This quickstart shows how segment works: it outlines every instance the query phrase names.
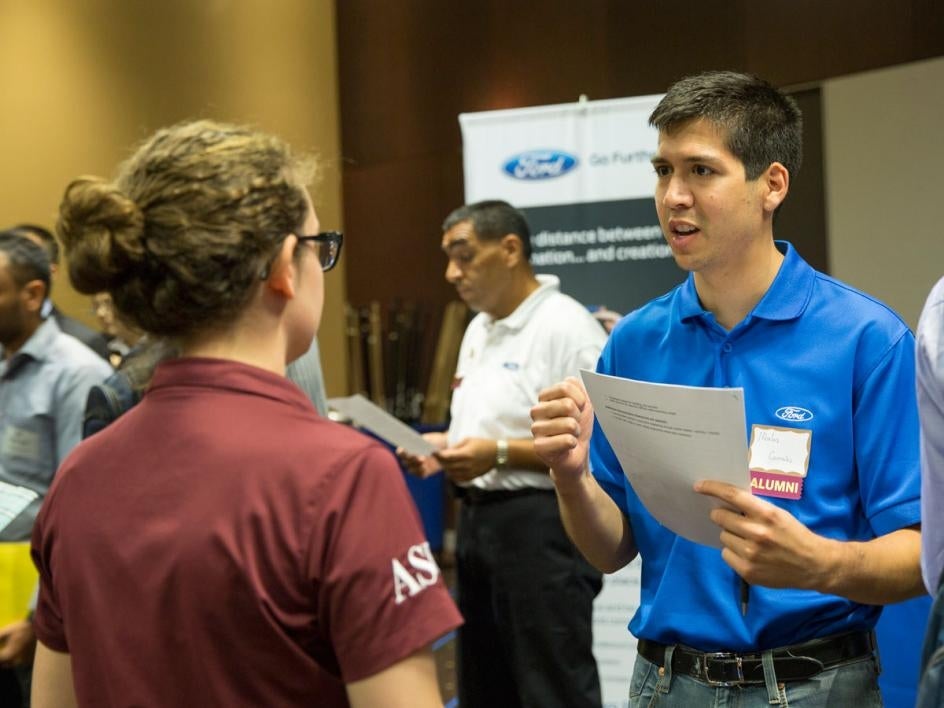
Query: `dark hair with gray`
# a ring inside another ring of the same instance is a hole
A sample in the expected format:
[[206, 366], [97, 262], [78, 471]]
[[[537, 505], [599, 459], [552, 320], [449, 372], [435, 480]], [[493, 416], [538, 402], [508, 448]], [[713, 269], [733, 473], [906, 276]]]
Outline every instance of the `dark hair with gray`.
[[302, 226], [308, 207], [304, 189], [314, 173], [313, 159], [294, 154], [282, 140], [249, 128], [210, 121], [195, 121], [164, 128], [145, 141], [121, 168], [114, 182], [95, 177], [80, 177], [67, 186], [56, 227], [68, 255], [70, 277], [75, 288], [85, 294], [109, 291], [120, 315], [139, 329], [162, 337], [181, 338], [227, 326], [246, 306], [285, 236]]
[[441, 227], [444, 233], [458, 224], [467, 221], [471, 223], [477, 237], [481, 240], [499, 240], [509, 234], [518, 235], [523, 245], [523, 252], [526, 259], [530, 260], [532, 250], [529, 225], [522, 212], [505, 201], [497, 200], [488, 200], [465, 205], [456, 209], [447, 216]]
[[58, 242], [52, 232], [41, 226], [33, 224], [23, 223], [10, 228], [9, 231], [19, 235], [28, 237], [32, 234], [39, 238], [42, 242], [52, 264], [57, 265], [60, 259], [60, 250]]
[[12, 230], [0, 231], [0, 251], [6, 255], [13, 280], [17, 286], [21, 288], [31, 281], [38, 280], [43, 281], [48, 296], [50, 288], [50, 261], [46, 250], [33, 241]]
[[747, 179], [754, 180], [774, 162], [783, 164], [791, 176], [798, 174], [802, 157], [802, 116], [796, 101], [757, 76], [727, 71], [710, 71], [684, 78], [672, 85], [650, 116], [648, 123], [664, 133], [670, 133], [692, 120], [705, 119], [723, 130], [728, 150], [744, 164]]

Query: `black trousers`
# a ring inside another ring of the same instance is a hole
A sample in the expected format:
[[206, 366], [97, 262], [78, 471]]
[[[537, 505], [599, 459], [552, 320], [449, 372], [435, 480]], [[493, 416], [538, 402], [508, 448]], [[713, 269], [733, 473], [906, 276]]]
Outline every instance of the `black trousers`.
[[458, 633], [458, 665], [459, 705], [463, 708], [600, 708], [601, 697], [598, 673], [592, 653], [592, 602], [602, 586], [601, 574], [588, 564], [565, 534], [553, 491], [541, 491], [519, 496], [462, 500], [457, 541], [458, 605], [466, 621]]

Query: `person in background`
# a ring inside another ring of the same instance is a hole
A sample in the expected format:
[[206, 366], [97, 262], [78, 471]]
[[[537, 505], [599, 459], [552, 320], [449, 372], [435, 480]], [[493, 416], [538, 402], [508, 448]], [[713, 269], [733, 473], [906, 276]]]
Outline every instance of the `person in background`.
[[143, 400], [110, 426], [84, 441], [65, 462], [39, 516], [31, 543], [42, 584], [34, 621], [37, 638], [33, 707], [120, 705], [246, 705], [405, 708], [442, 706], [430, 644], [461, 623], [422, 531], [395, 459], [382, 445], [318, 415], [310, 401], [284, 376], [286, 364], [308, 351], [322, 314], [325, 272], [337, 263], [342, 234], [322, 231], [306, 187], [313, 165], [278, 139], [250, 129], [201, 120], [162, 129], [145, 141], [121, 168], [114, 182], [85, 176], [69, 184], [61, 205], [58, 232], [67, 251], [72, 281], [81, 293], [109, 292], [120, 315], [149, 336], [174, 341], [181, 354], [158, 364]]
[[[109, 359], [116, 372], [103, 386], [113, 389], [107, 393], [97, 386], [91, 395], [86, 417], [87, 423], [91, 420], [91, 427], [85, 431], [85, 437], [102, 428], [139, 401], [145, 391], [157, 362], [176, 354], [172, 344], [153, 340], [123, 321], [114, 310], [114, 304], [109, 293], [103, 292], [92, 296], [93, 310], [100, 323], [102, 331], [108, 338]], [[317, 338], [315, 337], [306, 353], [288, 364], [285, 375], [302, 390], [321, 415], [327, 414], [327, 402]], [[132, 360], [123, 366], [126, 358]]]
[[[82, 419], [88, 390], [111, 374], [109, 365], [76, 339], [62, 332], [54, 318], [43, 318], [42, 309], [47, 300], [51, 267], [46, 251], [35, 242], [12, 231], [0, 232], [0, 509], [0, 549], [5, 588], [0, 604], [6, 620], [13, 619], [15, 610], [24, 614], [0, 627], [0, 704], [12, 708], [28, 702], [29, 671], [35, 639], [31, 622], [26, 616], [26, 603], [35, 586], [35, 575], [23, 571], [22, 564], [28, 564], [28, 541], [37, 514], [60, 463], [81, 438]], [[22, 607], [5, 607], [16, 598], [21, 601]]]
[[944, 585], [941, 578], [944, 565], [944, 464], [944, 279], [941, 279], [930, 292], [920, 317], [916, 337], [916, 369], [918, 402], [921, 431], [921, 498], [923, 525], [921, 556], [922, 573], [926, 589], [935, 599], [926, 633], [922, 655], [922, 676], [917, 704], [918, 708], [931, 708], [944, 705], [944, 660], [941, 655], [944, 644]]
[[51, 299], [52, 285], [58, 275], [60, 256], [59, 244], [53, 234], [46, 228], [33, 224], [20, 224], [11, 228], [12, 232], [30, 239], [39, 245], [47, 252], [51, 265], [51, 281], [41, 313], [44, 319], [51, 316], [55, 319], [61, 331], [76, 338], [105, 360], [110, 362], [110, 353], [106, 338], [100, 333], [88, 327], [81, 322], [61, 312], [54, 304]]
[[[922, 517], [930, 522], [944, 519], [944, 278], [931, 291], [920, 316], [916, 337], [916, 374], [919, 414], [921, 429]], [[940, 587], [944, 563], [944, 523], [929, 523], [922, 536], [921, 566], [926, 589], [933, 597]]]
[[323, 373], [317, 337], [314, 337], [308, 350], [301, 356], [288, 365], [286, 371], [286, 377], [298, 386], [315, 407], [321, 415], [327, 415], [328, 407]]
[[172, 342], [162, 339], [155, 339], [144, 335], [136, 346], [125, 355], [118, 369], [101, 384], [92, 387], [88, 394], [83, 425], [83, 439], [102, 430], [127, 412], [141, 401], [149, 386], [156, 367], [161, 362], [177, 356], [179, 352]]
[[[699, 481], [694, 490], [722, 502], [710, 517], [718, 525], [721, 550], [688, 541], [660, 525], [638, 499], [605, 434], [593, 424], [592, 407], [578, 381], [566, 381], [544, 391], [532, 414], [536, 452], [550, 466], [567, 531], [595, 566], [609, 573], [642, 556], [641, 604], [629, 625], [639, 644], [631, 688], [631, 705], [691, 706], [736, 703], [742, 706], [881, 706], [873, 630], [883, 606], [923, 594], [919, 563], [920, 529], [917, 409], [914, 388], [914, 341], [907, 325], [887, 306], [811, 268], [789, 243], [773, 238], [774, 214], [785, 199], [801, 160], [801, 114], [794, 101], [760, 78], [722, 70], [686, 77], [672, 86], [649, 118], [660, 137], [654, 158], [656, 210], [677, 264], [690, 273], [685, 283], [626, 316], [617, 324], [599, 360], [599, 373], [657, 383], [743, 389], [751, 451], [771, 465], [751, 471], [751, 490], [711, 480]], [[776, 482], [793, 481], [789, 491], [778, 494]]]
[[[93, 386], [88, 395], [83, 427], [83, 437], [87, 437], [103, 429], [138, 403], [144, 395], [150, 383], [155, 368], [160, 362], [178, 355], [177, 347], [171, 342], [142, 335], [138, 337], [133, 347], [124, 354], [114, 373], [100, 385]], [[286, 366], [286, 378], [297, 385], [321, 415], [327, 415], [327, 402], [317, 342], [317, 338], [313, 338], [309, 351]]]
[[530, 264], [530, 230], [523, 214], [504, 201], [484, 201], [458, 208], [445, 219], [441, 245], [447, 259], [446, 277], [469, 307], [479, 312], [464, 333], [455, 374], [449, 432], [426, 435], [439, 449], [433, 456], [413, 456], [400, 449], [398, 453], [411, 472], [423, 477], [443, 468], [461, 500], [456, 552], [459, 607], [466, 621], [458, 636], [459, 703], [463, 708], [531, 706], [573, 708], [600, 706], [601, 696], [597, 667], [592, 652], [592, 603], [601, 587], [601, 576], [583, 558], [564, 533], [546, 465], [535, 454], [527, 416], [541, 389], [558, 379], [594, 365], [607, 336], [585, 307], [560, 291], [557, 277], [534, 274]]
[[101, 331], [105, 336], [109, 354], [109, 361], [115, 370], [120, 366], [123, 359], [142, 337], [142, 333], [138, 332], [121, 321], [116, 315], [110, 294], [104, 292], [95, 294], [91, 298], [93, 312], [98, 320]]
[[604, 305], [597, 307], [590, 310], [594, 317], [603, 327], [608, 335], [612, 331], [622, 316], [623, 315], [608, 308]]

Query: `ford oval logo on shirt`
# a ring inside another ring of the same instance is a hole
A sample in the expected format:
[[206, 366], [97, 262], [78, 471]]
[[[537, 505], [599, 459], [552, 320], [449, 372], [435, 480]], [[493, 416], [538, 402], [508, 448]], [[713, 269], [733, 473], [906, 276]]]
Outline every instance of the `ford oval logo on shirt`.
[[532, 150], [515, 155], [504, 163], [503, 170], [513, 178], [523, 180], [543, 180], [562, 176], [576, 167], [578, 163], [577, 157], [565, 152], [556, 150]]
[[812, 420], [814, 416], [811, 411], [801, 407], [793, 406], [785, 406], [778, 409], [775, 413], [776, 417], [789, 422], [804, 422]]

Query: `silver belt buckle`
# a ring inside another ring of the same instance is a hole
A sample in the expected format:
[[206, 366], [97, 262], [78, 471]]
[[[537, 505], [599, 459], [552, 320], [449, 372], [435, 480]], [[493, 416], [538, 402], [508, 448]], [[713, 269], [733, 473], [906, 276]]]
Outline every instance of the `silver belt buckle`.
[[[741, 656], [725, 652], [715, 652], [713, 653], [705, 653], [703, 656], [702, 675], [705, 682], [709, 685], [715, 687], [727, 687], [739, 685], [744, 683], [744, 676]], [[723, 661], [728, 662], [734, 660], [737, 672], [737, 679], [733, 681], [720, 681], [714, 680], [710, 677], [709, 666], [712, 661]]]

